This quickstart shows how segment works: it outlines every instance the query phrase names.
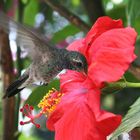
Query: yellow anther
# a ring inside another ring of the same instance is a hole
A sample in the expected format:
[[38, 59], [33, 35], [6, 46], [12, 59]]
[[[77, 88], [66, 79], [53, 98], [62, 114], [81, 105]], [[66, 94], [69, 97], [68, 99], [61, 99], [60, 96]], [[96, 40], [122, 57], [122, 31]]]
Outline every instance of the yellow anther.
[[42, 112], [48, 116], [48, 114], [52, 113], [55, 109], [57, 105], [61, 100], [61, 98], [64, 94], [57, 92], [58, 91], [54, 88], [51, 88], [53, 89], [48, 91], [48, 92], [43, 98], [38, 105], [38, 107], [42, 109], [43, 111]]

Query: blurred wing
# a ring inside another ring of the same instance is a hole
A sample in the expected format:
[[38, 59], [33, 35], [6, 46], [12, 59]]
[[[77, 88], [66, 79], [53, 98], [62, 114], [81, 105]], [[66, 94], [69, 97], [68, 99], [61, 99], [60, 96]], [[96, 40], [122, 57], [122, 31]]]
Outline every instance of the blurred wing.
[[4, 31], [8, 33], [13, 33], [16, 37], [16, 41], [18, 46], [22, 47], [27, 50], [29, 57], [31, 57], [33, 59], [38, 58], [36, 57], [45, 53], [45, 56], [49, 57], [53, 51], [53, 50], [57, 49], [55, 47], [50, 45], [43, 35], [40, 34], [28, 28], [23, 25], [16, 22], [7, 16], [2, 12], [0, 12], [0, 27], [4, 29]]

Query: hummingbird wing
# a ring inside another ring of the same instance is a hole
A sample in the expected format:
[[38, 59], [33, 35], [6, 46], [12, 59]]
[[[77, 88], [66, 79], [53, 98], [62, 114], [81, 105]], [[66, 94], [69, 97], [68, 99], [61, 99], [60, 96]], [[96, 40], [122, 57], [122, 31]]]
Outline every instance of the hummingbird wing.
[[22, 47], [28, 52], [28, 56], [33, 60], [37, 59], [43, 54], [45, 54], [46, 59], [49, 60], [49, 58], [53, 55], [51, 55], [57, 48], [53, 46], [48, 43], [48, 39], [47, 41], [44, 36], [19, 23], [18, 23], [9, 17], [7, 16], [2, 12], [0, 12], [0, 27], [5, 30], [8, 34], [12, 32], [16, 37], [16, 41], [17, 45], [19, 45], [22, 49]]

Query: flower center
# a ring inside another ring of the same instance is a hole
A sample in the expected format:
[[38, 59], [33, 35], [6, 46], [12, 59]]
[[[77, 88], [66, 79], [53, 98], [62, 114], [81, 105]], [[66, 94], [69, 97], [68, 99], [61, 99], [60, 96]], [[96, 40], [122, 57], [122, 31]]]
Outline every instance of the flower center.
[[61, 100], [61, 97], [65, 94], [60, 93], [53, 88], [53, 89], [48, 92], [43, 98], [38, 105], [38, 107], [42, 109], [43, 112], [41, 112], [47, 116], [49, 116], [55, 109], [57, 105]]
[[47, 118], [54, 110], [55, 110], [57, 105], [58, 105], [61, 100], [61, 98], [64, 94], [58, 92], [56, 89], [52, 88], [52, 90], [49, 90], [49, 91], [43, 98], [38, 105], [39, 108], [41, 108], [40, 114], [39, 112], [37, 115], [33, 115], [33, 110], [35, 109], [31, 106], [27, 104], [24, 105], [23, 108], [20, 109], [20, 113], [21, 111], [25, 117], [29, 118], [29, 120], [24, 122], [22, 121], [20, 121], [20, 125], [24, 125], [30, 123], [34, 124], [37, 128], [40, 128], [40, 124], [35, 123], [35, 119], [40, 118], [44, 113]]

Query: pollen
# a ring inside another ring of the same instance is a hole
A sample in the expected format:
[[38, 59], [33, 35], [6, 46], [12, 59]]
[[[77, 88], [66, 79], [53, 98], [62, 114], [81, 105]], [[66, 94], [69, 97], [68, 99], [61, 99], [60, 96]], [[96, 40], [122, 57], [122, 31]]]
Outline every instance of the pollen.
[[43, 98], [38, 105], [39, 108], [41, 108], [43, 113], [47, 116], [48, 116], [55, 110], [57, 105], [58, 105], [61, 100], [61, 99], [64, 94], [61, 93], [56, 90], [57, 89], [52, 88], [52, 90], [49, 90], [49, 91]]

